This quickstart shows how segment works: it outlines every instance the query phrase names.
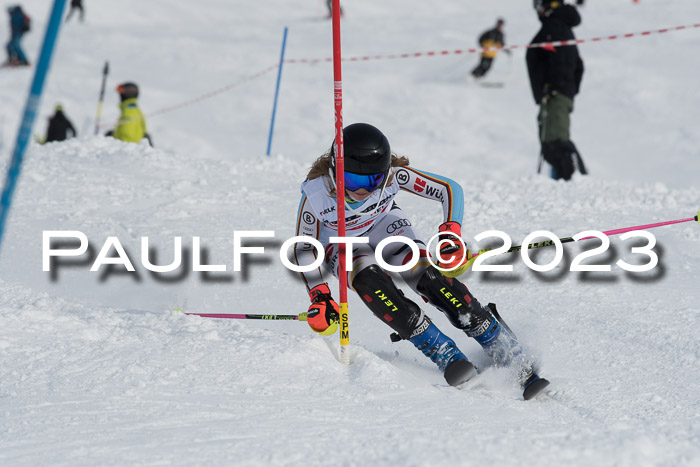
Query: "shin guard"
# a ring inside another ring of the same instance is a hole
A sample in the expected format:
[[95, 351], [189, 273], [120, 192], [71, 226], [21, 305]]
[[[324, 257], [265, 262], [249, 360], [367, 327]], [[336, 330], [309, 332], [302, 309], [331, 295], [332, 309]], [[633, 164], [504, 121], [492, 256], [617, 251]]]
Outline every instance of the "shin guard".
[[501, 323], [496, 318], [489, 307], [484, 307], [471, 295], [466, 286], [459, 281], [444, 276], [434, 268], [429, 268], [420, 280], [417, 287], [419, 293], [425, 297], [432, 305], [441, 310], [455, 327], [463, 330], [469, 336], [475, 339], [496, 364], [508, 365], [517, 356], [521, 354], [522, 350], [514, 335], [503, 327]]
[[465, 285], [457, 280], [443, 276], [437, 269], [430, 267], [426, 271], [417, 284], [417, 291], [431, 304], [444, 313], [451, 323], [456, 327], [464, 330], [468, 333], [482, 328], [485, 322], [490, 322], [491, 313], [483, 309], [479, 302], [473, 297]]
[[396, 286], [391, 278], [382, 270], [378, 266], [373, 264], [359, 272], [355, 277], [352, 285], [364, 303], [377, 317], [388, 325], [404, 339], [410, 339], [421, 326], [420, 332], [424, 330], [421, 325], [429, 325], [430, 323], [425, 324], [422, 311], [418, 305], [405, 297], [403, 293]]

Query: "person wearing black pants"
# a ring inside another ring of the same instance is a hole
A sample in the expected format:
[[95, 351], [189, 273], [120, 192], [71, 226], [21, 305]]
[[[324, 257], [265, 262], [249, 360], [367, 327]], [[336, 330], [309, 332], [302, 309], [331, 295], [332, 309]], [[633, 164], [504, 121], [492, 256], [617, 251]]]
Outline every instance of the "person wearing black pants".
[[[527, 49], [526, 58], [532, 93], [535, 101], [540, 107], [538, 118], [541, 151], [540, 168], [542, 158], [552, 166], [552, 178], [569, 180], [577, 169], [583, 174], [587, 173], [579, 152], [570, 137], [570, 115], [574, 107], [574, 97], [579, 93], [584, 67], [576, 45], [553, 47], [539, 47]], [[581, 18], [575, 6], [552, 0], [535, 0], [534, 4], [542, 25], [531, 44], [575, 39], [572, 28], [580, 24]]]
[[82, 0], [71, 0], [71, 7], [65, 21], [67, 22], [71, 18], [73, 14], [76, 9], [80, 11], [80, 14], [79, 19], [82, 23], [84, 20], [84, 8], [82, 4]]

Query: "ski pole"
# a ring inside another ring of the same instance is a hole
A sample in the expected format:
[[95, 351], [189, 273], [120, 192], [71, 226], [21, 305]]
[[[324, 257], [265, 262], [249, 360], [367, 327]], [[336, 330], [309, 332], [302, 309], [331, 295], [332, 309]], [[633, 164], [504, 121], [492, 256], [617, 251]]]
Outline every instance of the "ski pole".
[[103, 73], [100, 93], [98, 103], [97, 115], [95, 125], [95, 130], [94, 135], [98, 135], [99, 131], [103, 104], [105, 91], [106, 82], [107, 76], [109, 72], [109, 65], [108, 61], [106, 61], [103, 69]]
[[[677, 220], [668, 221], [625, 228], [615, 229], [601, 232], [608, 236], [617, 235], [632, 231], [641, 230], [675, 224], [694, 221], [698, 221], [698, 216], [700, 216], [700, 212], [695, 216], [690, 218]], [[527, 249], [532, 249], [546, 246], [550, 246], [554, 244], [553, 240], [533, 243], [528, 245]], [[562, 243], [567, 243], [575, 241], [572, 236], [558, 239]], [[519, 245], [509, 249], [506, 253], [516, 252], [521, 250], [523, 246]], [[591, 236], [582, 238], [579, 240], [585, 240], [598, 237]]]
[[[203, 313], [195, 313], [185, 312], [186, 315], [194, 315], [202, 317], [213, 318], [236, 319], [249, 319], [272, 320], [290, 320], [307, 321], [307, 313], [303, 312], [298, 315], [277, 315], [269, 314], [271, 315], [257, 314], [225, 314]], [[174, 311], [184, 311], [179, 308], [175, 308]]]
[[[694, 217], [676, 220], [666, 221], [656, 223], [603, 231], [602, 233], [608, 236], [617, 235], [632, 231], [648, 229], [658, 227], [675, 224], [695, 221], [700, 223], [700, 211], [698, 211]], [[467, 271], [471, 266], [476, 258], [481, 254], [493, 250], [489, 248], [480, 251], [469, 258], [467, 262], [453, 270], [449, 271], [442, 272], [449, 277], [456, 277]], [[527, 249], [533, 249], [547, 246], [551, 246], [556, 243], [552, 240], [547, 240], [540, 242], [532, 243], [527, 246]], [[509, 253], [521, 251], [523, 245], [517, 245], [504, 252]], [[566, 237], [557, 239], [563, 244], [575, 241], [573, 237]], [[596, 238], [592, 236], [579, 239], [584, 240]]]

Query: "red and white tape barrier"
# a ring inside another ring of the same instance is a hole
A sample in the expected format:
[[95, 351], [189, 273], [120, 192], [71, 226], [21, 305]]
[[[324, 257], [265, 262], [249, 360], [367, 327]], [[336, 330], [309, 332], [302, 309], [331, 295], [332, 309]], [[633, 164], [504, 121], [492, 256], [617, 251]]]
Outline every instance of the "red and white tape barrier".
[[[514, 45], [498, 48], [498, 50], [508, 50], [538, 48], [553, 50], [557, 47], [561, 47], [589, 43], [647, 36], [689, 29], [700, 28], [700, 23], [685, 25], [640, 32], [620, 34], [582, 39], [547, 42], [523, 45]], [[473, 53], [482, 53], [493, 48], [471, 48], [463, 49], [419, 52], [383, 55], [346, 57], [342, 61], [351, 62], [390, 59], [400, 59], [454, 55]], [[248, 76], [234, 83], [175, 105], [162, 108], [148, 114], [149, 117], [173, 111], [199, 102], [208, 99], [245, 83], [256, 79], [277, 68], [280, 64], [276, 64], [254, 74]], [[311, 64], [323, 62], [332, 62], [332, 57], [319, 59], [285, 59], [284, 63], [300, 63]]]
[[[586, 39], [581, 39], [547, 42], [523, 45], [515, 45], [498, 48], [496, 50], [508, 50], [538, 48], [553, 50], [553, 48], [593, 42], [598, 42], [612, 40], [661, 34], [669, 32], [696, 28], [700, 28], [700, 23], [696, 24], [686, 25], [640, 32], [597, 37]], [[343, 61], [363, 61], [387, 59], [398, 59], [455, 55], [471, 53], [481, 53], [495, 48], [476, 48], [420, 52], [382, 55], [349, 57], [343, 58]], [[320, 59], [291, 59], [285, 60], [285, 63], [308, 63], [331, 62], [333, 58], [322, 58]]]

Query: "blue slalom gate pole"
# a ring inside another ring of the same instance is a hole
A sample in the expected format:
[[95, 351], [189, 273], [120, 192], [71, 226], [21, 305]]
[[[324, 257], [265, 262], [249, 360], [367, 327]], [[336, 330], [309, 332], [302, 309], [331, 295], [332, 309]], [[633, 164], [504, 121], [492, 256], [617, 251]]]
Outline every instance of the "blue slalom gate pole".
[[284, 27], [284, 31], [281, 54], [280, 60], [275, 94], [272, 115], [269, 135], [266, 155], [270, 156], [271, 145], [272, 141], [274, 126], [277, 105], [280, 85], [285, 52], [286, 42], [287, 37], [288, 27]]
[[24, 154], [31, 135], [45, 80], [48, 71], [59, 30], [66, 0], [54, 0], [53, 6], [40, 53], [29, 95], [26, 102], [24, 111], [11, 161], [8, 170], [0, 202], [0, 247], [1, 245], [6, 221], [11, 204], [13, 193], [19, 177]]

